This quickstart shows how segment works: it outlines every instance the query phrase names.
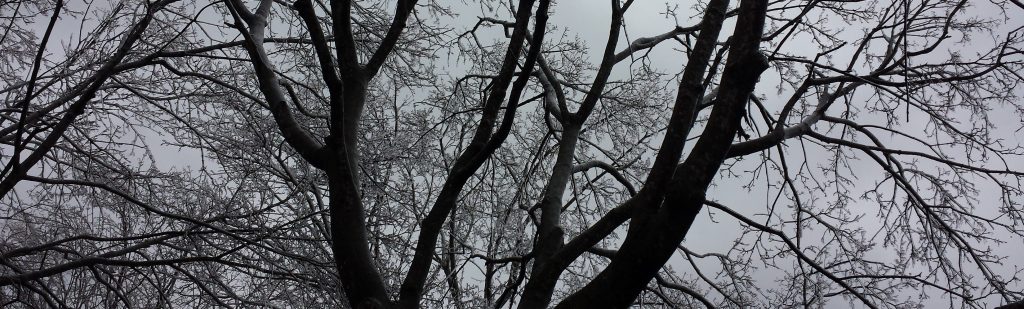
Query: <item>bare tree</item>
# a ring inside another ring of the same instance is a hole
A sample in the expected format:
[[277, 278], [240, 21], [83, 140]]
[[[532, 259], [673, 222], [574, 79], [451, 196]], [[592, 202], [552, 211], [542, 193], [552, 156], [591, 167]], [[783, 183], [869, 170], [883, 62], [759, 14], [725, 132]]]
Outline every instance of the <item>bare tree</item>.
[[[558, 21], [591, 8], [564, 7], [550, 0], [486, 1], [469, 4], [415, 1], [259, 1], [70, 3], [59, 0], [3, 3], [4, 96], [0, 122], [0, 236], [0, 307], [218, 307], [485, 308], [760, 307], [820, 307], [848, 302], [858, 307], [989, 307], [1021, 300], [1024, 288], [1012, 258], [1021, 258], [1023, 232], [1020, 136], [1024, 27], [1009, 17], [1022, 12], [1018, 1], [906, 0], [897, 2], [718, 0], [668, 7], [663, 15], [677, 24], [665, 32], [632, 37], [650, 4], [611, 0], [604, 46], [577, 39]], [[76, 27], [83, 30], [58, 39], [54, 37]]]

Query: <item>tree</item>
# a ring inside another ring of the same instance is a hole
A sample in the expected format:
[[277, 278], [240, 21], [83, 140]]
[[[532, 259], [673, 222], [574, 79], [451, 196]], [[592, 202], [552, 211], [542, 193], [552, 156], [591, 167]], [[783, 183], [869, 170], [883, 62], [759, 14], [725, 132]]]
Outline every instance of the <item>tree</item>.
[[[936, 305], [979, 308], [1015, 302], [1024, 297], [1018, 270], [1008, 258], [1019, 257], [1022, 229], [1020, 142], [1021, 105], [1022, 29], [1010, 16], [1024, 7], [1017, 2], [905, 1], [901, 2], [714, 0], [664, 10], [676, 26], [666, 32], [631, 40], [629, 30], [651, 17], [649, 4], [610, 0], [606, 42], [602, 48], [574, 37], [555, 23], [578, 9], [547, 0], [485, 1], [466, 6], [412, 0], [384, 1], [124, 1], [105, 7], [58, 2], [3, 3], [8, 26], [0, 46], [11, 52], [2, 69], [7, 80], [0, 136], [2, 142], [0, 300], [7, 307], [328, 307], [383, 308], [450, 307], [591, 308], [654, 305], [669, 307], [819, 307], [844, 303], [873, 308]], [[65, 38], [63, 52], [53, 52], [50, 36], [76, 24], [91, 31]], [[487, 14], [464, 26], [469, 11]], [[29, 27], [45, 19], [45, 31]]]

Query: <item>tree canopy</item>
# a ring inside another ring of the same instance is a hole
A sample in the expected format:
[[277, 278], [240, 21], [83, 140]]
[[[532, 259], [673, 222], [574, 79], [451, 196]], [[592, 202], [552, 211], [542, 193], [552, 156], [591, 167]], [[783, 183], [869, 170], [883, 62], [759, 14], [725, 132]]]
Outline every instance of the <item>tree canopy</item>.
[[988, 308], [1024, 300], [1020, 262], [1024, 255], [1024, 134], [1024, 21], [1024, 4], [1017, 0], [706, 0], [690, 2], [510, 0], [506, 1], [328, 0], [120, 1], [23, 0], [0, 2], [0, 77], [0, 307], [151, 308], [180, 307], [306, 308], [502, 308], [747, 307]]

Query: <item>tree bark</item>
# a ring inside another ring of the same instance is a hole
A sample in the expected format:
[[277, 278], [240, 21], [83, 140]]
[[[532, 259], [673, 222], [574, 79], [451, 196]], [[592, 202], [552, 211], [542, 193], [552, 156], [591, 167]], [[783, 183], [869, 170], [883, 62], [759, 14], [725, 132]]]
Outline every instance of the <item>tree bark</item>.
[[703, 133], [687, 160], [674, 170], [670, 186], [672, 190], [654, 211], [636, 211], [625, 240], [607, 268], [583, 288], [561, 302], [557, 308], [592, 308], [599, 307], [624, 308], [630, 305], [672, 255], [687, 233], [694, 219], [703, 206], [705, 192], [724, 159], [729, 147], [737, 132], [747, 102], [761, 73], [767, 68], [767, 60], [758, 51], [767, 5], [766, 0], [743, 0], [739, 10], [739, 17], [730, 49], [732, 53], [727, 62], [721, 84], [719, 96]]

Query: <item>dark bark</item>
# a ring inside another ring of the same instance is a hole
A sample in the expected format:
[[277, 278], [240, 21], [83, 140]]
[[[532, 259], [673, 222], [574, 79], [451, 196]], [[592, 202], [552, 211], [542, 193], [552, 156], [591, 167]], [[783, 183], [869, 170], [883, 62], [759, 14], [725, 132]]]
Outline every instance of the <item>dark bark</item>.
[[[537, 308], [546, 307], [550, 302], [558, 277], [565, 268], [552, 258], [564, 243], [564, 233], [560, 226], [562, 199], [567, 185], [573, 173], [574, 154], [581, 130], [602, 95], [616, 61], [615, 51], [621, 28], [624, 10], [619, 4], [619, 0], [612, 0], [612, 19], [601, 64], [589, 91], [582, 101], [577, 113], [568, 114], [561, 92], [556, 95], [560, 98], [559, 112], [564, 115], [563, 128], [554, 165], [543, 194], [539, 202], [541, 213], [540, 223], [533, 250], [534, 263], [530, 278], [525, 287], [519, 308]], [[553, 80], [551, 85], [558, 85]]]
[[[728, 6], [728, 0], [717, 0], [709, 3], [702, 24], [706, 26], [701, 30], [694, 51], [688, 58], [688, 65], [684, 70], [683, 79], [680, 84], [665, 140], [654, 165], [655, 169], [643, 189], [628, 201], [612, 210], [592, 226], [563, 246], [536, 269], [524, 294], [524, 300], [532, 297], [543, 297], [547, 300], [543, 303], [529, 304], [535, 306], [546, 306], [550, 300], [554, 285], [561, 274], [571, 262], [622, 224], [629, 219], [636, 205], [660, 200], [666, 186], [651, 184], [667, 182], [669, 173], [655, 172], [658, 168], [669, 169], [677, 163], [698, 102], [702, 95], [703, 89], [700, 82], [707, 69], [707, 64], [713, 52]], [[605, 65], [610, 66], [617, 62], [617, 56], [612, 52], [614, 45], [610, 44], [606, 50]], [[545, 288], [531, 291], [530, 284]], [[528, 308], [525, 300], [522, 308]], [[618, 38], [614, 36], [609, 42]]]
[[344, 163], [332, 160], [329, 169], [329, 175], [330, 195], [332, 199], [330, 207], [332, 252], [334, 256], [339, 276], [348, 299], [353, 308], [379, 308], [390, 307], [391, 301], [368, 246], [368, 237], [365, 225], [365, 215], [358, 191], [353, 187], [340, 178], [346, 178], [350, 172]]
[[630, 229], [623, 244], [607, 268], [581, 290], [571, 295], [559, 304], [558, 308], [589, 308], [600, 307], [623, 308], [628, 307], [672, 255], [686, 234], [703, 205], [705, 191], [719, 168], [738, 129], [748, 99], [760, 75], [767, 67], [767, 61], [758, 51], [767, 5], [765, 0], [746, 0], [741, 2], [739, 17], [730, 49], [732, 53], [727, 62], [720, 87], [721, 91], [704, 131], [688, 158], [674, 170], [670, 186], [673, 190], [668, 193], [658, 209], [653, 211], [635, 210]]
[[[422, 223], [413, 259], [406, 277], [401, 286], [399, 294], [399, 307], [404, 308], [417, 308], [419, 304], [430, 268], [438, 237], [444, 222], [454, 212], [463, 187], [477, 170], [502, 143], [509, 134], [520, 97], [526, 86], [530, 75], [525, 73], [515, 80], [500, 127], [495, 130], [497, 116], [515, 72], [515, 68], [527, 38], [527, 29], [535, 0], [522, 0], [519, 4], [519, 10], [516, 15], [516, 25], [501, 68], [493, 83], [488, 99], [485, 103], [482, 116], [470, 144], [456, 161], [437, 199]], [[535, 31], [531, 45], [523, 64], [523, 70], [527, 72], [532, 71], [541, 50], [548, 9], [550, 1], [541, 0], [536, 14]]]

